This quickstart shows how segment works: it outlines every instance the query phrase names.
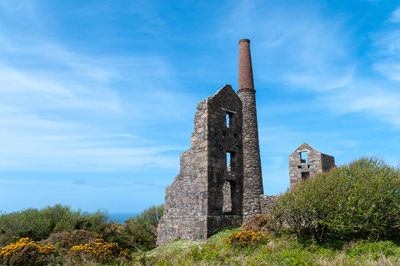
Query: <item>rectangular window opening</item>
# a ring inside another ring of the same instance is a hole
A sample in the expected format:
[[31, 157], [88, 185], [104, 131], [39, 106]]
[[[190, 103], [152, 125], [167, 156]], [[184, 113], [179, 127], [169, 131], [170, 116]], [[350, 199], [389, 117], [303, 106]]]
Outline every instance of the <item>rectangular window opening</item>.
[[308, 179], [310, 175], [310, 173], [308, 172], [301, 172], [301, 179], [304, 180]]
[[312, 165], [308, 165], [308, 168], [311, 169], [312, 167]]
[[226, 154], [226, 163], [227, 163], [226, 167], [227, 171], [231, 171], [231, 163], [232, 157], [231, 159], [231, 154], [232, 153], [228, 152]]
[[226, 112], [226, 127], [229, 128], [233, 125], [232, 124], [233, 113], [229, 112]]
[[303, 151], [305, 152], [300, 152], [300, 162], [303, 163], [307, 163], [307, 151]]
[[223, 207], [222, 209], [223, 213], [231, 213], [232, 211], [232, 189], [233, 189], [232, 185], [229, 181], [225, 181], [222, 189], [223, 195]]
[[235, 164], [234, 166], [235, 157], [235, 153], [233, 152], [226, 152], [226, 169], [227, 171], [232, 173], [233, 175]]

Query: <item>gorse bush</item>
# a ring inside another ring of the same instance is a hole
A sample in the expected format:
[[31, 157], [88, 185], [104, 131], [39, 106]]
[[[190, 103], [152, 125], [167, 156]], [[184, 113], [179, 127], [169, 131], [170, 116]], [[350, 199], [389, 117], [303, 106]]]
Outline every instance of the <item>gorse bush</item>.
[[251, 230], [245, 230], [247, 231], [242, 231], [228, 235], [226, 238], [222, 239], [223, 242], [230, 245], [234, 247], [245, 247], [247, 246], [259, 244], [266, 240], [266, 239], [265, 235], [261, 232], [255, 232]]
[[0, 249], [0, 259], [4, 264], [9, 265], [43, 265], [47, 264], [50, 260], [52, 255], [55, 251], [54, 246], [49, 243], [45, 245], [41, 245], [40, 243], [33, 240], [29, 238], [21, 238], [18, 242], [10, 244]]
[[273, 208], [272, 213], [275, 218], [275, 222], [288, 225], [299, 237], [313, 237], [320, 242], [324, 241], [326, 237], [344, 239], [366, 239], [379, 240], [383, 239], [400, 240], [400, 171], [387, 165], [383, 161], [370, 158], [363, 158], [344, 166], [336, 168], [327, 173], [322, 173], [311, 179], [296, 184], [293, 188], [282, 195]]
[[56, 246], [57, 248], [61, 249], [68, 250], [73, 246], [75, 246], [85, 244], [100, 238], [102, 236], [95, 232], [91, 232], [81, 229], [73, 232], [65, 231], [63, 231], [52, 233], [47, 239], [42, 241], [42, 243], [49, 243]]
[[257, 214], [259, 215], [254, 215], [250, 217], [247, 221], [243, 223], [241, 229], [242, 231], [246, 231], [250, 230], [256, 232], [261, 232], [265, 234], [269, 234], [273, 229], [271, 222], [271, 218], [269, 215], [263, 214]]
[[122, 250], [117, 243], [108, 243], [100, 238], [83, 245], [73, 246], [70, 250], [68, 257], [75, 263], [94, 263], [92, 262], [105, 263], [110, 262], [117, 258], [121, 258], [127, 260], [130, 258], [128, 250]]
[[[68, 206], [56, 205], [55, 206], [45, 208], [41, 210], [34, 209], [30, 209], [0, 216], [0, 236], [4, 235], [17, 237], [17, 239], [27, 237], [37, 241], [47, 238], [51, 233], [64, 230], [71, 231], [81, 229], [101, 233], [107, 226], [107, 220], [108, 218], [106, 214], [99, 212], [93, 214], [83, 213], [79, 211], [72, 211]], [[0, 243], [1, 244], [8, 244], [6, 243]]]

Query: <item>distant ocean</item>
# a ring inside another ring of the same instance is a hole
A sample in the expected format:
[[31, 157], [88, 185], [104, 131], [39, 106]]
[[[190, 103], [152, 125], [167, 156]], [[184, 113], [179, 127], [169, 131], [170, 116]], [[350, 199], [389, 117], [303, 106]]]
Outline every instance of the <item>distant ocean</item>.
[[109, 221], [113, 220], [112, 221], [114, 222], [123, 224], [125, 220], [128, 220], [129, 218], [137, 215], [137, 213], [108, 213], [109, 217]]

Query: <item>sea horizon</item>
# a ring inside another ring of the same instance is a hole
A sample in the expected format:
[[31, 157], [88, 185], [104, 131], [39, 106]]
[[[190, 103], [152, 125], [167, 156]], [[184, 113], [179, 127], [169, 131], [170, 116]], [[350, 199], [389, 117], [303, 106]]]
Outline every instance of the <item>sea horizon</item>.
[[129, 212], [123, 213], [125, 212], [112, 212], [108, 213], [108, 221], [114, 221], [112, 222], [123, 224], [125, 220], [129, 220], [128, 219], [137, 215], [139, 214], [137, 213], [133, 213]]

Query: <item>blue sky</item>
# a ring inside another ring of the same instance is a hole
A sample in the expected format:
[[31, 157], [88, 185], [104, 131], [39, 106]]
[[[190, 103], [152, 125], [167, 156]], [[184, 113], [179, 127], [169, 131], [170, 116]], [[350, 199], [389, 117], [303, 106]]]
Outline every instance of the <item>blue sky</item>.
[[338, 165], [366, 156], [376, 156], [395, 166], [399, 166], [400, 156], [400, 4], [396, 1], [380, 0], [320, 1], [272, 1], [164, 1], [142, 0], [121, 1], [1, 0], [0, 8], [0, 210], [7, 212], [62, 203], [86, 211], [104, 209], [110, 212], [137, 212], [164, 201], [164, 191], [179, 171], [179, 154], [189, 148], [196, 104], [228, 83], [237, 89], [238, 39], [251, 38], [251, 44], [257, 101], [264, 188], [265, 194], [279, 194], [289, 186], [288, 155], [304, 142], [327, 154], [334, 155]]

